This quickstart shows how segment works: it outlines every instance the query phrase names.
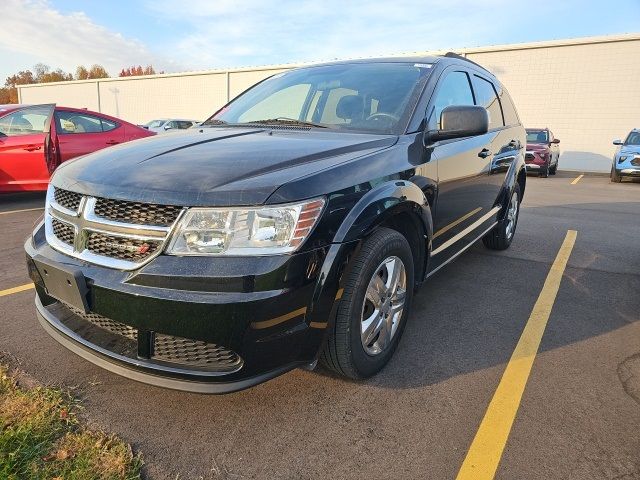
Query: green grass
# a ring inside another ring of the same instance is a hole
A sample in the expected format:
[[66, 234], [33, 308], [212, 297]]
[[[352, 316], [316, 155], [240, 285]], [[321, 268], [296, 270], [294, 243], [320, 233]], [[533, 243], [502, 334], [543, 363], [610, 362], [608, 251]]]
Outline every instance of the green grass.
[[77, 414], [79, 407], [78, 403], [66, 393], [59, 389], [39, 387], [29, 389], [20, 387], [5, 366], [0, 365], [0, 478], [10, 480], [26, 479], [69, 480], [129, 480], [140, 479], [142, 461], [139, 455], [133, 455], [131, 447], [112, 435], [88, 429], [80, 424]]

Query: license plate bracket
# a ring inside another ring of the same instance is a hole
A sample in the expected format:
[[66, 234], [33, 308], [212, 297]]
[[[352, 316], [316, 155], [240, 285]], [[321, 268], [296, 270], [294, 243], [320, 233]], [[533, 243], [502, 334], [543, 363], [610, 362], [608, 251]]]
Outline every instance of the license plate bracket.
[[44, 283], [47, 294], [86, 313], [90, 312], [88, 298], [89, 288], [85, 277], [81, 270], [76, 268], [57, 264], [52, 265], [40, 256], [35, 256], [33, 261]]

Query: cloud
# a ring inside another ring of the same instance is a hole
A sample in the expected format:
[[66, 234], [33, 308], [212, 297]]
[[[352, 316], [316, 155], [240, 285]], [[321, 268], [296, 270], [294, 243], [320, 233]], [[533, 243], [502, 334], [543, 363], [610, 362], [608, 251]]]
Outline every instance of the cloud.
[[83, 13], [62, 14], [51, 6], [47, 0], [3, 0], [0, 33], [0, 46], [6, 51], [10, 51], [17, 55], [23, 55], [27, 58], [37, 58], [42, 62], [55, 68], [60, 67], [68, 71], [75, 72], [76, 66], [98, 63], [104, 66], [112, 76], [117, 75], [120, 69], [129, 65], [143, 63], [152, 63], [158, 68], [172, 68], [174, 64], [151, 53], [140, 41], [125, 37], [102, 26], [97, 24]]
[[[306, 0], [271, 2], [260, 0], [248, 0], [241, 2], [229, 0], [191, 0], [187, 2], [176, 2], [172, 0], [150, 0], [145, 4], [147, 9], [163, 20], [182, 23], [188, 33], [172, 45], [173, 54], [190, 64], [205, 68], [329, 59], [356, 56], [371, 56], [486, 43], [495, 33], [490, 25], [501, 25], [497, 12], [517, 13], [512, 0], [486, 0], [478, 7], [477, 2], [468, 0], [433, 1], [399, 0], [392, 2], [329, 0], [320, 2]], [[501, 33], [514, 21], [502, 23]], [[478, 25], [483, 26], [480, 40]]]

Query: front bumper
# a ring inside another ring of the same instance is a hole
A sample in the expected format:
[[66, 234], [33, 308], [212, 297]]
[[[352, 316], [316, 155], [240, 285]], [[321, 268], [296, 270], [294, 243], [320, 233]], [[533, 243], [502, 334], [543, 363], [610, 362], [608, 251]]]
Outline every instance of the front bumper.
[[[204, 393], [224, 393], [240, 390], [262, 382], [294, 368], [314, 362], [324, 341], [327, 329], [331, 324], [340, 295], [339, 279], [357, 242], [332, 245], [288, 256], [229, 258], [160, 256], [137, 271], [125, 272], [94, 265], [58, 252], [47, 245], [41, 228], [25, 244], [30, 275], [36, 286], [36, 309], [40, 323], [57, 341], [84, 358], [106, 369], [135, 380], [164, 387]], [[90, 313], [84, 315], [51, 296], [43, 280], [42, 264], [81, 272], [88, 286], [87, 303]], [[157, 355], [158, 339], [163, 339], [164, 356]], [[219, 368], [221, 359], [233, 363], [233, 368]], [[201, 354], [203, 349], [212, 356], [204, 361]], [[167, 348], [175, 355], [167, 357]]]
[[625, 176], [640, 176], [640, 167], [633, 167], [631, 168], [624, 168], [618, 171], [620, 175]]
[[542, 155], [538, 151], [532, 150], [527, 150], [525, 156], [525, 165], [527, 170], [538, 171], [546, 165], [547, 163], [548, 154]]

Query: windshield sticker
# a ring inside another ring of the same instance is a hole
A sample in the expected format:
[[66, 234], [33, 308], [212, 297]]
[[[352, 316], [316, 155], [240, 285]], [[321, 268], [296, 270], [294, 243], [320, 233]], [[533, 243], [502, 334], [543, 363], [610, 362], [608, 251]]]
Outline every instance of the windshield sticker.
[[413, 67], [424, 68], [432, 68], [433, 64], [429, 64], [417, 63], [413, 65], [415, 66]]

